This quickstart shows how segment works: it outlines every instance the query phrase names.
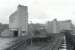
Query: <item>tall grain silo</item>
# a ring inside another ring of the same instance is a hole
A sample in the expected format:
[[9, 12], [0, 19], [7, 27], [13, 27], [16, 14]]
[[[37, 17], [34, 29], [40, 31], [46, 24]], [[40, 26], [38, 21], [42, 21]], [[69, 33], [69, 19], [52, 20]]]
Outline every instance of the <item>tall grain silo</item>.
[[9, 20], [9, 30], [12, 31], [14, 36], [16, 36], [27, 35], [28, 29], [28, 7], [27, 6], [19, 5], [18, 5], [17, 9], [14, 13], [10, 15]]

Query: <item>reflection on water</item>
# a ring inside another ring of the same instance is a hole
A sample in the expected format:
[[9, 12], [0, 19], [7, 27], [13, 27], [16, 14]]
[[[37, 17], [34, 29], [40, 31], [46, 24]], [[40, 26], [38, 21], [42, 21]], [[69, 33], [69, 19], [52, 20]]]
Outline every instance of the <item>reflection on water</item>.
[[59, 50], [67, 50], [66, 47], [67, 49], [66, 43], [66, 39], [64, 35], [64, 41], [61, 46]]

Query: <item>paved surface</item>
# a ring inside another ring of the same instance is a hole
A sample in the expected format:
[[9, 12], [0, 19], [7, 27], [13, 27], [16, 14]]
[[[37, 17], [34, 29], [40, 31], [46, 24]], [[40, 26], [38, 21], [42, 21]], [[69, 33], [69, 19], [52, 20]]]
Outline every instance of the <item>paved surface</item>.
[[15, 39], [12, 38], [0, 38], [0, 50], [5, 50], [3, 49], [7, 48], [12, 45], [12, 41]]

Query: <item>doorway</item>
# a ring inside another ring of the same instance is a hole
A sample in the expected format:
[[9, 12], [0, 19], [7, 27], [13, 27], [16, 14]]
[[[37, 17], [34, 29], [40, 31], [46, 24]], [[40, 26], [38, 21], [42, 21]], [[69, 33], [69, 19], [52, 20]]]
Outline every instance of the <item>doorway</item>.
[[13, 34], [14, 32], [14, 37], [18, 37], [18, 31], [14, 31]]

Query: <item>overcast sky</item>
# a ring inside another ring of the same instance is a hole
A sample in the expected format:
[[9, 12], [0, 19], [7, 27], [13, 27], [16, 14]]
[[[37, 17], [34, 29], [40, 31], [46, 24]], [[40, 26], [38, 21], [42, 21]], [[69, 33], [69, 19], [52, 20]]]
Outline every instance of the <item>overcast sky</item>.
[[15, 11], [18, 4], [29, 6], [29, 11], [28, 9], [29, 13], [29, 21], [31, 21], [35, 23], [44, 23], [49, 20], [50, 21], [54, 19], [55, 18], [57, 18], [59, 20], [66, 20], [71, 19], [75, 25], [75, 0], [0, 0], [0, 22], [5, 23], [9, 23], [9, 16]]

